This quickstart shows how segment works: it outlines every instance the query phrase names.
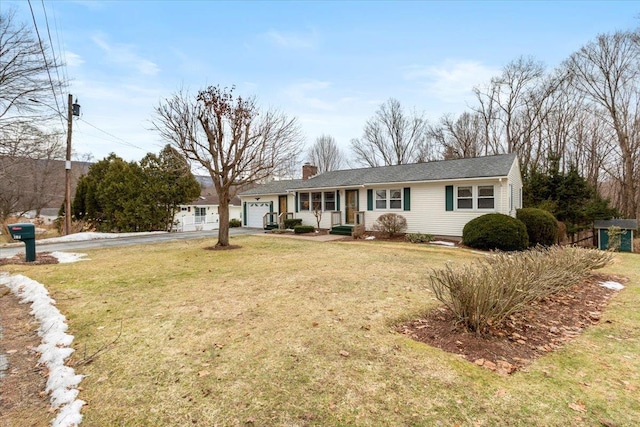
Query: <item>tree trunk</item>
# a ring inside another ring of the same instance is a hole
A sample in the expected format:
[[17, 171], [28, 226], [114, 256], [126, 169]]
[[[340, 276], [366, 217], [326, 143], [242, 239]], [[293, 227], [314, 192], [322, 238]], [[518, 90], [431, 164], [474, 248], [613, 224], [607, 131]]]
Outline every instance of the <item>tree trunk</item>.
[[218, 240], [216, 246], [229, 246], [229, 199], [230, 201], [228, 191], [222, 190], [219, 195], [219, 199], [218, 211], [219, 217]]

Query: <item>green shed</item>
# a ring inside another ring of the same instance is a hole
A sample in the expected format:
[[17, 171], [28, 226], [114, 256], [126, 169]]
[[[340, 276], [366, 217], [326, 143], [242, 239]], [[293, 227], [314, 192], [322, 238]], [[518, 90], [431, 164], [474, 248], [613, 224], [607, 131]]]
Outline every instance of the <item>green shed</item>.
[[608, 250], [609, 236], [608, 229], [613, 226], [621, 228], [622, 233], [621, 238], [620, 251], [625, 252], [633, 252], [633, 245], [634, 233], [638, 228], [638, 221], [635, 219], [614, 219], [610, 220], [598, 220], [594, 221], [594, 227], [596, 230], [598, 238], [598, 248], [602, 250]]

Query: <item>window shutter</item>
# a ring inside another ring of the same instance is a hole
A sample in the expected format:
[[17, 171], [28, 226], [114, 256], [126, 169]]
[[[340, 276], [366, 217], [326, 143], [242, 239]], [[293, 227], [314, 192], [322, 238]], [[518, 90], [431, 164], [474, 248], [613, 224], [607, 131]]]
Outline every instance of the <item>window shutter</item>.
[[367, 209], [368, 211], [372, 211], [373, 209], [373, 191], [372, 189], [368, 189], [367, 192]]
[[340, 211], [340, 192], [338, 191], [336, 191], [336, 211]]
[[410, 189], [411, 188], [408, 187], [404, 188], [404, 211], [409, 211], [411, 210], [410, 205], [411, 207], [410, 193]]
[[299, 192], [295, 192], [295, 212], [297, 213], [299, 210], [298, 193]]
[[454, 199], [453, 186], [449, 185], [445, 187], [446, 204], [445, 202], [446, 207], [446, 211], [453, 211], [454, 209]]
[[243, 204], [243, 218], [244, 226], [247, 226], [247, 204], [245, 201]]

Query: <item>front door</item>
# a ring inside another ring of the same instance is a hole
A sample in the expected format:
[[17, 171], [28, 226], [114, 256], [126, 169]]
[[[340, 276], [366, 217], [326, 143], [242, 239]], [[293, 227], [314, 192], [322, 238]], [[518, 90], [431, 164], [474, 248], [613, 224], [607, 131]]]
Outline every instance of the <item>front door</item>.
[[345, 190], [345, 213], [346, 211], [345, 222], [347, 224], [355, 224], [355, 213], [358, 209], [358, 190]]
[[278, 213], [281, 214], [287, 212], [287, 196], [285, 195], [280, 195], [278, 199], [279, 201], [279, 209]]

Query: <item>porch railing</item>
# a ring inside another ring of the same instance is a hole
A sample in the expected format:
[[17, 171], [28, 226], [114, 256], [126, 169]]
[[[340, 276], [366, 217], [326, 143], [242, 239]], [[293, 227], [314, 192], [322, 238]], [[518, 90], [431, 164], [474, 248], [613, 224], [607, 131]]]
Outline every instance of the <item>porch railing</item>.
[[285, 227], [285, 220], [288, 219], [293, 219], [294, 215], [292, 212], [282, 212], [278, 217], [278, 224], [280, 229], [284, 229]]
[[263, 228], [267, 229], [267, 225], [268, 226], [278, 225], [278, 213], [276, 212], [268, 212], [264, 214], [263, 219]]
[[360, 225], [364, 226], [365, 224], [365, 212], [363, 211], [356, 211], [354, 214], [354, 219], [355, 225]]
[[332, 211], [331, 214], [331, 228], [342, 225], [342, 213], [339, 211]]

